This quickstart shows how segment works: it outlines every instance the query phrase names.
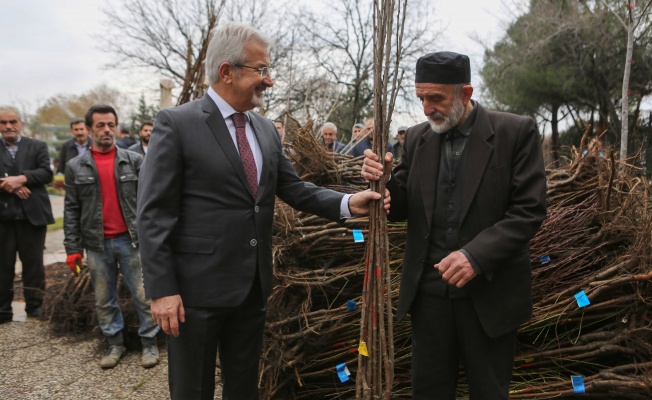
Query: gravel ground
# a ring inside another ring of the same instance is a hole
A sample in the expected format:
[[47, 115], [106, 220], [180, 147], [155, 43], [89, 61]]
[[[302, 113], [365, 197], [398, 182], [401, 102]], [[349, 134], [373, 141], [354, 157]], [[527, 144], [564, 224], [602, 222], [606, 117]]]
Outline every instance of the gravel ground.
[[[14, 310], [14, 321], [0, 325], [0, 400], [46, 400], [110, 399], [149, 400], [169, 399], [167, 376], [167, 353], [164, 346], [159, 346], [161, 363], [150, 369], [145, 369], [140, 366], [141, 351], [139, 345], [131, 349], [127, 341], [128, 352], [114, 369], [103, 370], [98, 364], [106, 349], [106, 345], [97, 333], [77, 334], [70, 336], [62, 336], [52, 333], [46, 321], [25, 318], [22, 296], [21, 267], [18, 261]], [[63, 230], [47, 232], [45, 253], [46, 277], [50, 288], [53, 280], [61, 279], [60, 273], [50, 263], [66, 261], [63, 246]], [[63, 197], [51, 197], [55, 217], [63, 214]], [[216, 394], [214, 399], [221, 400], [221, 389], [216, 376]]]
[[46, 322], [29, 319], [24, 322], [11, 322], [0, 325], [0, 399], [142, 399], [169, 399], [167, 380], [167, 353], [161, 348], [161, 363], [154, 368], [145, 369], [140, 366], [140, 349], [131, 349], [114, 369], [104, 370], [98, 365], [104, 350], [95, 335], [68, 337], [57, 336], [50, 333]]

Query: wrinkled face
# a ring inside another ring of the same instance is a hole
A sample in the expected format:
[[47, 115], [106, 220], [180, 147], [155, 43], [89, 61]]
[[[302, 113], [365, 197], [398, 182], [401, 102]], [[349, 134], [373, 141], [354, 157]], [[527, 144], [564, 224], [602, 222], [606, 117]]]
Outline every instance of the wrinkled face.
[[86, 142], [87, 138], [87, 131], [85, 123], [81, 122], [78, 123], [74, 124], [73, 124], [71, 128], [71, 133], [77, 143], [82, 144]]
[[8, 143], [13, 144], [17, 140], [20, 135], [24, 126], [18, 115], [13, 111], [9, 110], [7, 111], [0, 111], [0, 132], [4, 140]]
[[92, 116], [93, 125], [89, 129], [91, 137], [93, 141], [93, 146], [96, 150], [104, 152], [110, 150], [114, 144], [115, 140], [115, 133], [117, 125], [116, 118], [112, 113], [103, 114], [97, 113], [93, 113]]
[[375, 121], [373, 120], [368, 120], [365, 125], [364, 133], [369, 139], [369, 140], [373, 142], [373, 137], [375, 126]]
[[401, 131], [397, 133], [397, 139], [399, 143], [403, 144], [405, 139], [405, 131]]
[[337, 133], [334, 129], [327, 127], [326, 127], [322, 129], [322, 133], [324, 144], [329, 145], [335, 141], [337, 137]]
[[[274, 86], [271, 75], [263, 79], [259, 71], [244, 67], [238, 67], [241, 73], [239, 78], [235, 75], [233, 83], [234, 103], [232, 106], [239, 111], [252, 109], [256, 107], [262, 107], [264, 104], [264, 91], [268, 88]], [[247, 58], [243, 64], [253, 67], [259, 68], [271, 66], [268, 52], [264, 45], [256, 40], [251, 40], [245, 46], [245, 51]]]
[[[455, 95], [455, 85], [446, 84], [424, 83], [416, 83], [416, 93], [424, 108], [424, 113], [427, 117], [433, 131], [437, 133], [443, 133], [459, 125], [462, 121], [464, 114], [466, 102], [468, 104], [468, 98], [465, 102], [465, 90]], [[470, 99], [470, 92], [467, 97]]]
[[150, 139], [152, 130], [153, 130], [153, 126], [149, 125], [144, 125], [142, 129], [139, 131], [139, 135], [142, 142], [146, 143], [147, 145]]

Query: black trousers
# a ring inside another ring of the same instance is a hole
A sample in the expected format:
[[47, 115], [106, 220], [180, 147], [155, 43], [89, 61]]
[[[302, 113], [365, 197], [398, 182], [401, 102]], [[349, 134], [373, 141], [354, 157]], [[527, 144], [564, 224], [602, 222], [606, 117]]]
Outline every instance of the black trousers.
[[266, 302], [263, 298], [259, 282], [255, 279], [252, 289], [242, 304], [231, 308], [207, 308], [185, 307], [185, 323], [181, 323], [178, 337], [168, 336], [168, 367], [170, 392], [172, 400], [210, 400], [214, 399], [216, 362], [216, 354], [219, 348], [219, 354], [224, 400], [255, 400], [259, 399], [258, 388], [258, 379], [259, 363], [263, 340], [264, 326], [266, 314]]
[[26, 220], [18, 220], [14, 221], [0, 221], [0, 320], [11, 320], [13, 314], [11, 304], [14, 294], [13, 285], [14, 281], [16, 257], [17, 252], [22, 264], [22, 275], [27, 313], [31, 313], [42, 305], [45, 288], [45, 275], [43, 261], [43, 255], [46, 233], [46, 226], [35, 226]]
[[491, 338], [487, 336], [481, 326], [470, 298], [466, 297], [454, 299], [419, 293], [412, 306], [412, 370], [413, 400], [455, 400], [460, 364], [460, 360], [463, 363], [469, 385], [471, 400], [508, 400], [510, 385], [516, 348], [516, 331], [497, 338]]

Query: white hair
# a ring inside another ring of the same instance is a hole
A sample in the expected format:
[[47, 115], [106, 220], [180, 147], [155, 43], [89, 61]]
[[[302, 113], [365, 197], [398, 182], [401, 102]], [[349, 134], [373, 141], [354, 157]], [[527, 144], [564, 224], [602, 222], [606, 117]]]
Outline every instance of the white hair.
[[231, 21], [223, 24], [213, 30], [207, 52], [205, 63], [205, 70], [209, 83], [212, 84], [219, 81], [219, 71], [220, 65], [226, 62], [232, 65], [245, 63], [247, 56], [245, 50], [245, 46], [249, 41], [254, 40], [258, 41], [268, 49], [271, 45], [271, 40], [261, 31], [249, 25], [243, 23]]
[[330, 122], [327, 122], [323, 124], [319, 131], [321, 133], [323, 133], [323, 130], [326, 128], [333, 129], [335, 132], [336, 133], [338, 132], [337, 127], [334, 123]]
[[15, 113], [18, 118], [18, 120], [22, 121], [21, 114], [21, 113], [18, 109], [18, 108], [11, 106], [0, 106], [0, 113], [6, 113], [11, 112]]

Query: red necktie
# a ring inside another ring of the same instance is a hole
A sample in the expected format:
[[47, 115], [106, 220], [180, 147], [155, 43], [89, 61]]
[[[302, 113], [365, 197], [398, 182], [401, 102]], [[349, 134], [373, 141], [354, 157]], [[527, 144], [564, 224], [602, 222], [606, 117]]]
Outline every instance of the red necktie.
[[241, 113], [236, 113], [231, 116], [236, 129], [236, 139], [241, 159], [252, 194], [255, 200], [257, 193], [258, 186], [257, 177], [257, 169], [251, 148], [247, 139], [245, 130], [246, 120], [245, 114]]

